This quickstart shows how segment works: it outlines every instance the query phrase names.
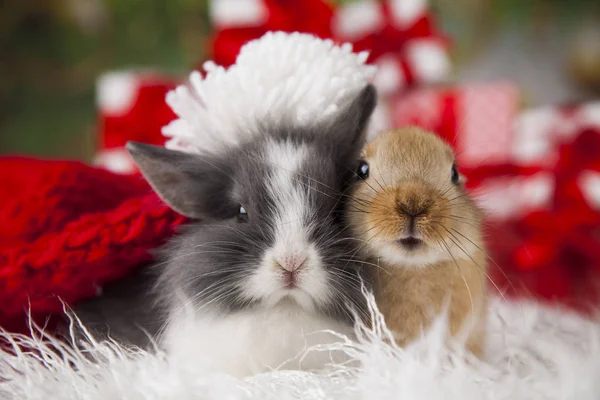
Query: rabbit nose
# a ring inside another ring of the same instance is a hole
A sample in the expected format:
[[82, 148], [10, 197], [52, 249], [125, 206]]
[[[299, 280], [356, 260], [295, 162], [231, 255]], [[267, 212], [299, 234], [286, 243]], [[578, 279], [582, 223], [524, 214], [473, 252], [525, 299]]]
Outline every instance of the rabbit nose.
[[427, 213], [428, 212], [428, 208], [426, 205], [412, 206], [403, 203], [399, 203], [398, 206], [398, 211], [402, 214], [408, 217], [412, 220]]
[[301, 254], [286, 254], [281, 257], [276, 258], [276, 264], [283, 269], [289, 272], [294, 272], [300, 269], [305, 265], [308, 256]]
[[415, 222], [418, 217], [424, 215], [428, 212], [428, 208], [424, 205], [417, 206], [405, 204], [401, 202], [398, 205], [398, 211], [405, 216], [408, 217], [408, 233], [413, 234], [415, 230]]

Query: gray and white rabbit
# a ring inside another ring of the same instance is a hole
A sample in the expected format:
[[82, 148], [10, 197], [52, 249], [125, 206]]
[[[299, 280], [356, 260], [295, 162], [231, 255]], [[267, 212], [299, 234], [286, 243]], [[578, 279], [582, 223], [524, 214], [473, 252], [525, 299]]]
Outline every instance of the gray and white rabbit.
[[[325, 122], [300, 127], [282, 123], [265, 123], [263, 129], [248, 142], [220, 154], [208, 156], [184, 153], [144, 144], [130, 143], [128, 149], [142, 173], [160, 197], [176, 211], [198, 221], [190, 224], [167, 246], [149, 297], [164, 311], [165, 323], [158, 337], [160, 344], [176, 362], [201, 364], [210, 370], [245, 376], [275, 368], [313, 369], [322, 367], [336, 356], [326, 352], [311, 352], [301, 359], [297, 357], [306, 347], [340, 340], [324, 330], [332, 330], [349, 335], [353, 334], [354, 315], [366, 315], [366, 302], [361, 290], [361, 282], [368, 286], [357, 255], [358, 247], [347, 231], [342, 220], [347, 196], [344, 192], [353, 180], [364, 141], [365, 129], [376, 103], [376, 91], [368, 84], [332, 118]], [[152, 315], [149, 301], [141, 300], [136, 307], [144, 308], [145, 322], [156, 327], [158, 319]], [[133, 327], [133, 317], [125, 316], [118, 322], [128, 324]], [[115, 335], [124, 332], [122, 328], [110, 330]]]

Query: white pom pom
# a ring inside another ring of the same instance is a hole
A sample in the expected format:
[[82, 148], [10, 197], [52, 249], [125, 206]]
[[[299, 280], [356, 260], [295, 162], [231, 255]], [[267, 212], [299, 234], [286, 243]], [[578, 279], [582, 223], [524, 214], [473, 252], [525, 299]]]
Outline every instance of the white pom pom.
[[270, 118], [278, 121], [284, 118], [295, 124], [304, 124], [316, 122], [326, 118], [351, 96], [364, 87], [373, 76], [376, 68], [365, 64], [367, 53], [353, 53], [351, 45], [334, 46], [332, 40], [322, 40], [308, 34], [275, 32], [269, 32], [261, 38], [247, 44], [242, 48], [235, 64], [227, 69], [208, 63], [203, 66], [208, 75], [203, 79], [198, 72], [192, 72], [188, 85], [181, 86], [167, 95], [167, 102], [180, 118], [163, 128], [163, 134], [171, 138], [167, 143], [168, 148], [201, 153], [214, 153], [230, 146], [238, 144], [259, 131], [259, 123]]

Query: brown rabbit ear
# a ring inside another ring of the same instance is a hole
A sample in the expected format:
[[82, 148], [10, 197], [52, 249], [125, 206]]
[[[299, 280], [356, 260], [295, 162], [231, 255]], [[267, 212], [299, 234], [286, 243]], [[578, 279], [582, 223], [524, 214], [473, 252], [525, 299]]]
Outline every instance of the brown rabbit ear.
[[223, 168], [200, 156], [167, 149], [163, 147], [129, 141], [126, 147], [142, 174], [161, 199], [173, 209], [181, 214], [191, 218], [201, 218], [211, 214], [226, 212], [227, 203], [225, 194], [229, 179]]

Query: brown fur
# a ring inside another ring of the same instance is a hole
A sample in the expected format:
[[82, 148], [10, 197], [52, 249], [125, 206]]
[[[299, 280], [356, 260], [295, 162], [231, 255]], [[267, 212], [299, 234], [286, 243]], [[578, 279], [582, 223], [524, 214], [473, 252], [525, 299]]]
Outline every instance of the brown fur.
[[[486, 301], [486, 256], [481, 234], [481, 213], [464, 191], [461, 183], [451, 183], [451, 173], [454, 157], [451, 148], [434, 134], [415, 128], [406, 128], [384, 133], [366, 147], [363, 155], [370, 168], [370, 175], [367, 179], [358, 183], [352, 195], [353, 201], [348, 212], [349, 223], [355, 235], [364, 241], [364, 247], [371, 256], [376, 301], [390, 329], [395, 333], [398, 344], [403, 345], [420, 334], [447, 305], [450, 333], [454, 336], [464, 332], [467, 338], [467, 348], [480, 357], [483, 350]], [[398, 240], [408, 235], [417, 236], [423, 241], [421, 246], [413, 250], [405, 249]], [[410, 230], [410, 214], [415, 215], [412, 234]]]

